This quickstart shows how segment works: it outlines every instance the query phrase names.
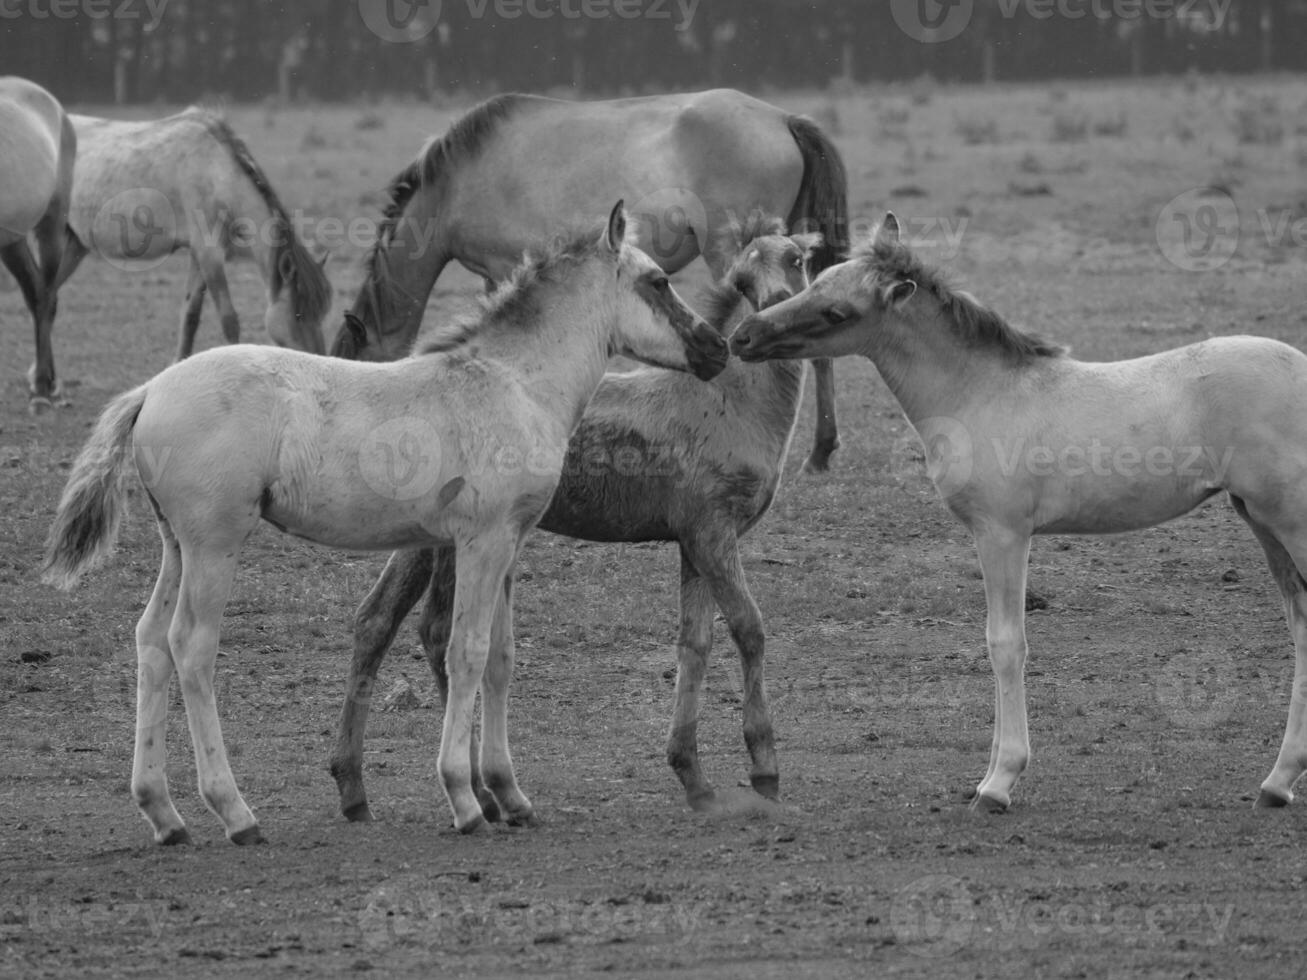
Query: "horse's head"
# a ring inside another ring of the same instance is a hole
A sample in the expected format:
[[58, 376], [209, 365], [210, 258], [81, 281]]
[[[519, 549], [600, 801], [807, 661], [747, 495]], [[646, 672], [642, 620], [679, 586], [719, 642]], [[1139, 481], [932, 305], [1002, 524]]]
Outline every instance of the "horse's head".
[[652, 365], [690, 372], [705, 380], [713, 378], [723, 370], [730, 356], [727, 344], [707, 322], [687, 306], [672, 287], [665, 272], [645, 253], [626, 240], [627, 222], [622, 202], [617, 202], [599, 244], [599, 253], [615, 264], [618, 306], [617, 326], [614, 341], [618, 352]]
[[276, 344], [318, 354], [326, 352], [320, 324], [330, 308], [331, 288], [324, 272], [328, 254], [316, 260], [297, 242], [298, 248], [280, 248], [273, 261], [274, 274], [270, 281], [264, 324], [269, 336]]
[[822, 244], [823, 236], [815, 232], [790, 236], [784, 234], [783, 226], [769, 233], [754, 237], [735, 255], [724, 277], [724, 282], [745, 298], [755, 311], [768, 308], [803, 291], [809, 284], [806, 272], [807, 264], [812, 252]]
[[885, 274], [872, 259], [876, 250], [897, 247], [900, 235], [898, 221], [889, 212], [866, 249], [852, 259], [826, 269], [808, 287], [791, 298], [745, 318], [731, 337], [731, 350], [745, 361], [834, 357], [866, 351], [867, 333], [888, 316], [899, 313], [917, 291], [916, 281]]

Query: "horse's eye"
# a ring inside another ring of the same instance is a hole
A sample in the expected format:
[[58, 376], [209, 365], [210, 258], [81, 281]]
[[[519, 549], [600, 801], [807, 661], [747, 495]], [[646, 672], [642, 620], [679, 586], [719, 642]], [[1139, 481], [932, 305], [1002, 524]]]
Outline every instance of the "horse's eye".
[[830, 307], [823, 311], [824, 318], [830, 323], [834, 325], [838, 325], [850, 319], [849, 314], [845, 311], [836, 307]]
[[803, 257], [800, 255], [793, 258], [791, 262], [792, 267], [801, 269], [803, 266]]
[[664, 276], [654, 281], [654, 287], [661, 292], [668, 290], [670, 286], [668, 278]]

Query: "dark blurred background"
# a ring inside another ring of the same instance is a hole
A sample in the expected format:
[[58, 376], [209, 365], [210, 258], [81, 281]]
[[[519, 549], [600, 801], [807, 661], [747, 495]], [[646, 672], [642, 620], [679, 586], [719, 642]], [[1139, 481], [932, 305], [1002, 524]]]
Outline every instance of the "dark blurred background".
[[[932, 76], [941, 82], [1289, 70], [1307, 68], [1307, 0], [941, 0], [831, 0], [418, 0], [0, 0], [0, 71], [34, 78], [68, 101], [181, 103], [204, 99], [354, 100], [402, 94], [430, 97], [445, 93], [569, 89], [581, 94], [611, 95], [728, 85], [749, 89], [812, 87]], [[904, 16], [942, 17], [965, 6], [966, 28], [946, 42], [924, 44], [901, 29]]]

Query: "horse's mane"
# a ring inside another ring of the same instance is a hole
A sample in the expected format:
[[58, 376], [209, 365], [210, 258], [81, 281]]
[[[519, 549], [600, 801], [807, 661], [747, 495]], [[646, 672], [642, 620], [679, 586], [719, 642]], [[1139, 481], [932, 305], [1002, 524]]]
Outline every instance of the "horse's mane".
[[[755, 208], [743, 221], [732, 215], [719, 237], [720, 252], [732, 261], [754, 240], [770, 236], [788, 234], [784, 220]], [[700, 299], [700, 308], [708, 324], [719, 333], [724, 333], [733, 315], [745, 297], [737, 281], [716, 281], [703, 288]]]
[[282, 256], [289, 256], [294, 270], [292, 285], [292, 305], [297, 314], [314, 324], [320, 323], [330, 307], [332, 296], [330, 284], [322, 268], [301, 242], [283, 205], [263, 170], [252, 155], [247, 145], [232, 129], [222, 116], [200, 107], [191, 107], [183, 114], [202, 124], [211, 136], [225, 148], [242, 173], [248, 178], [269, 210], [275, 226], [270, 229], [272, 253], [270, 287], [273, 296], [277, 298], [286, 284], [281, 267]]
[[386, 200], [376, 238], [365, 262], [365, 278], [360, 294], [370, 298], [374, 322], [378, 323], [389, 316], [393, 307], [387, 258], [387, 251], [396, 228], [413, 196], [422, 186], [437, 186], [442, 173], [478, 156], [493, 133], [526, 97], [518, 94], [509, 93], [494, 96], [470, 110], [453, 123], [443, 135], [428, 141], [415, 159], [391, 179], [385, 190]]
[[918, 287], [939, 300], [946, 314], [965, 344], [995, 349], [1015, 363], [1024, 364], [1039, 357], [1059, 357], [1066, 354], [1066, 348], [1037, 335], [1014, 328], [1001, 316], [966, 292], [955, 289], [940, 270], [927, 265], [902, 242], [887, 242], [877, 239], [859, 246], [853, 252], [852, 259], [865, 264], [879, 277], [914, 281]]
[[417, 354], [444, 353], [465, 345], [485, 331], [490, 324], [507, 326], [511, 329], [528, 329], [536, 322], [539, 312], [539, 293], [542, 286], [559, 283], [578, 265], [597, 252], [602, 236], [596, 227], [558, 236], [547, 244], [528, 251], [522, 261], [494, 292], [481, 298], [479, 315], [469, 316], [456, 321], [452, 326], [421, 344]]

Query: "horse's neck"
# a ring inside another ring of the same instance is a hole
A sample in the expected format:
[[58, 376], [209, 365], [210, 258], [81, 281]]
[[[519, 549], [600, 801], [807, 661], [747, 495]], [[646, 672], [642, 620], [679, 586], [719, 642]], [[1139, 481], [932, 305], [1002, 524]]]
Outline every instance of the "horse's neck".
[[384, 250], [384, 284], [380, 287], [386, 290], [389, 310], [386, 322], [376, 325], [387, 337], [401, 339], [405, 347], [411, 345], [419, 333], [429, 297], [439, 276], [450, 260], [432, 192], [424, 187], [416, 193], [399, 216]]
[[775, 440], [777, 447], [783, 447], [788, 439], [799, 410], [802, 393], [805, 366], [803, 361], [778, 360], [754, 364], [732, 359], [725, 370], [714, 382], [723, 392], [740, 416], [751, 419], [760, 425], [766, 436]]
[[1000, 363], [993, 357], [964, 349], [945, 314], [941, 310], [915, 313], [886, 328], [872, 331], [862, 352], [874, 362], [882, 378], [895, 396], [908, 419], [914, 423], [926, 418], [961, 415], [976, 392], [986, 390], [983, 378], [998, 372]]
[[[523, 388], [552, 415], [560, 419], [571, 433], [603, 378], [609, 360], [612, 337], [611, 321], [615, 318], [613, 297], [596, 293], [605, 288], [608, 276], [579, 272], [561, 282], [535, 287], [549, 290], [537, 300], [538, 313], [533, 323], [525, 325], [490, 322], [482, 327], [476, 342], [482, 355], [515, 366]], [[590, 281], [583, 286], [577, 275], [588, 275]]]

